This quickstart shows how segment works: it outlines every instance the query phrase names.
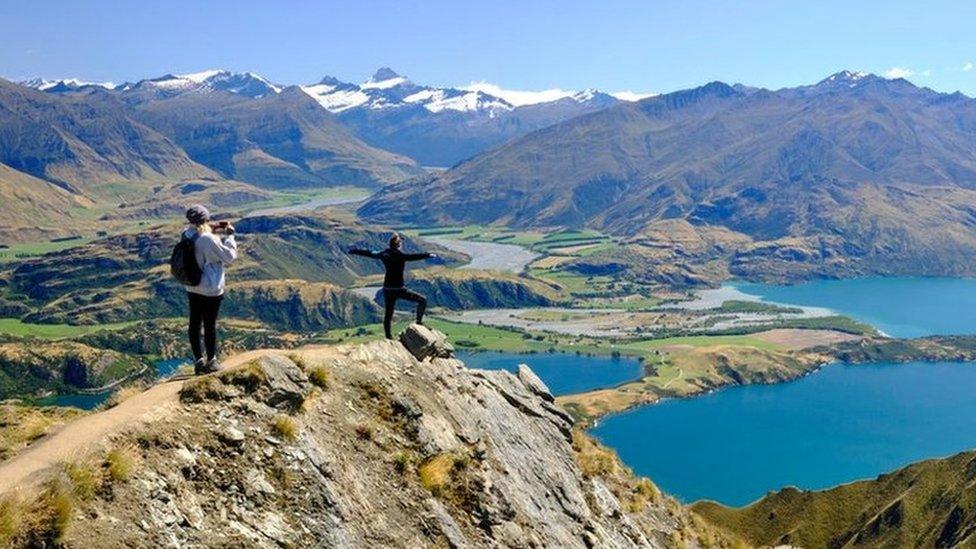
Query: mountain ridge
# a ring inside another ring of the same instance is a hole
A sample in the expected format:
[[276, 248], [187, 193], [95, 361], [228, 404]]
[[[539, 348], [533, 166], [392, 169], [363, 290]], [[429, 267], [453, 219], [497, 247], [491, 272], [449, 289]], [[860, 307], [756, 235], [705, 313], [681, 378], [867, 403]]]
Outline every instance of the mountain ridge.
[[[440, 358], [418, 360], [400, 343], [383, 341], [364, 345], [246, 353], [228, 360], [228, 369], [215, 375], [158, 385], [106, 411], [83, 418], [3, 464], [0, 491], [33, 482], [41, 498], [24, 503], [29, 520], [9, 534], [15, 547], [46, 540], [86, 546], [94, 542], [125, 545], [135, 542], [273, 547], [283, 544], [338, 546], [520, 546], [525, 542], [573, 547], [664, 547], [676, 543], [691, 547], [729, 543], [727, 537], [702, 523], [647, 481], [637, 479], [609, 452], [572, 427], [572, 419], [553, 404], [547, 388], [525, 367], [517, 376], [506, 372], [470, 370], [457, 360]], [[78, 493], [71, 477], [43, 475], [62, 455], [83, 455], [89, 459], [74, 462], [75, 471], [99, 466], [101, 455], [124, 452], [127, 474], [92, 475], [100, 488], [83, 497], [65, 496], [73, 522], [47, 522], [44, 495], [58, 489]]]
[[[416, 84], [388, 67], [382, 67], [365, 81], [357, 84], [326, 76], [315, 83], [297, 86], [369, 145], [409, 157], [426, 166], [449, 166], [527, 132], [618, 103], [640, 99], [647, 95], [633, 92], [607, 93], [591, 88], [582, 91], [553, 89], [535, 92], [508, 90], [482, 81], [464, 86], [433, 86]], [[146, 100], [166, 100], [185, 94], [210, 94], [223, 92], [254, 99], [266, 98], [284, 93], [290, 86], [277, 84], [255, 73], [213, 69], [189, 74], [170, 74], [119, 85], [90, 83], [78, 79], [46, 80], [38, 78], [21, 83], [50, 93], [69, 94], [87, 90], [102, 89], [115, 93], [139, 96]]]
[[[838, 237], [841, 247], [825, 252], [860, 262], [869, 273], [897, 256], [918, 274], [976, 273], [976, 264], [959, 270], [954, 254], [963, 249], [976, 252], [976, 233], [969, 214], [976, 209], [976, 101], [916, 87], [904, 80], [865, 76], [837, 86], [838, 77], [807, 89], [744, 91], [720, 82], [612, 107], [542, 129], [461, 163], [447, 172], [385, 188], [360, 208], [360, 214], [376, 222], [397, 223], [425, 220], [441, 224], [494, 223], [518, 227], [590, 227], [625, 236], [638, 235], [666, 219], [685, 219], [697, 227], [720, 226], [749, 236], [759, 243], [791, 238]], [[414, 203], [420, 194], [425, 200], [410, 211], [401, 205]], [[934, 266], [926, 271], [923, 264], [934, 259]]]

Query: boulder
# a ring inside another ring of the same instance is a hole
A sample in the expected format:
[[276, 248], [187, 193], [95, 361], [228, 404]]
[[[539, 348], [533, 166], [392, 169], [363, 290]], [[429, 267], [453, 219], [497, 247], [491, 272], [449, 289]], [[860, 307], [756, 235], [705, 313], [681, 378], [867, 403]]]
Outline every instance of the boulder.
[[517, 377], [531, 392], [549, 402], [554, 402], [554, 397], [550, 390], [544, 382], [525, 364], [519, 364], [517, 372]]
[[229, 426], [218, 433], [219, 438], [227, 445], [238, 446], [244, 443], [246, 437], [242, 431], [232, 426]]
[[265, 382], [268, 392], [265, 402], [270, 406], [285, 410], [297, 410], [310, 392], [312, 387], [305, 372], [291, 360], [285, 357], [276, 355], [267, 355], [258, 360], [258, 364], [265, 376]]
[[419, 324], [411, 324], [400, 336], [400, 341], [408, 351], [419, 360], [423, 361], [429, 358], [449, 358], [453, 357], [454, 347], [447, 340], [446, 335], [438, 331]]

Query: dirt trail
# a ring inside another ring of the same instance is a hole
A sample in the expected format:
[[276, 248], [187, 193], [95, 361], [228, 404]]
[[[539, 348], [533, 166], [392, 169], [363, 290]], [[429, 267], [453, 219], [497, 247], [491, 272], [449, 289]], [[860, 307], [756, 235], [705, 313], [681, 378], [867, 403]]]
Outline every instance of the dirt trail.
[[[93, 450], [110, 435], [141, 422], [153, 421], [175, 410], [179, 406], [178, 395], [185, 380], [160, 383], [108, 410], [84, 416], [72, 422], [6, 461], [0, 463], [0, 495], [16, 487], [24, 488], [32, 485], [43, 477], [42, 472], [54, 465], [82, 457]], [[244, 353], [228, 358], [223, 364], [224, 369], [235, 367], [264, 354], [286, 352], [280, 351], [259, 350]]]

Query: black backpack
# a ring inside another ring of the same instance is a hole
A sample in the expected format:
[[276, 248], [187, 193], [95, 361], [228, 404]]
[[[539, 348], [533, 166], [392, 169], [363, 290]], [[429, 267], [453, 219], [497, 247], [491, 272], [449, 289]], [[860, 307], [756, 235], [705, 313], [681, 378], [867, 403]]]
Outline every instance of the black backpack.
[[196, 286], [200, 284], [202, 277], [202, 270], [196, 261], [195, 252], [195, 242], [199, 235], [195, 235], [191, 238], [183, 234], [180, 240], [174, 247], [170, 260], [170, 270], [173, 277], [185, 286]]

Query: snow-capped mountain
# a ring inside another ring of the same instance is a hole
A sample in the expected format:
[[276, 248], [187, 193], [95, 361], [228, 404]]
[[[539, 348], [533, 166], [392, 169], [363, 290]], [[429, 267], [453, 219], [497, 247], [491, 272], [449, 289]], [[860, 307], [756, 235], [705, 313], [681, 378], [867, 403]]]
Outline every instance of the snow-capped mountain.
[[91, 82], [85, 81], [75, 78], [71, 78], [51, 80], [40, 78], [34, 78], [26, 81], [21, 81], [20, 84], [37, 90], [50, 92], [54, 93], [66, 91], [72, 91], [91, 86], [109, 89], [116, 89], [117, 85], [112, 82]]
[[637, 94], [632, 92], [606, 93], [593, 89], [579, 91], [556, 89], [537, 91], [525, 91], [507, 90], [491, 83], [481, 82], [459, 87], [434, 87], [418, 85], [387, 67], [380, 69], [366, 81], [358, 85], [340, 81], [333, 77], [327, 77], [318, 83], [301, 88], [332, 113], [341, 113], [355, 108], [385, 109], [420, 106], [433, 113], [445, 111], [468, 112], [483, 112], [493, 117], [505, 112], [510, 112], [520, 107], [567, 100], [582, 104], [593, 103], [607, 106], [617, 101], [634, 101], [648, 97], [652, 94]]
[[209, 70], [199, 72], [179, 75], [169, 74], [159, 77], [140, 81], [131, 87], [157, 91], [167, 95], [181, 93], [187, 91], [224, 91], [253, 98], [257, 98], [280, 92], [282, 87], [253, 72], [233, 72], [225, 70]]
[[317, 84], [301, 87], [304, 91], [332, 113], [340, 113], [356, 108], [381, 109], [390, 109], [420, 106], [433, 113], [448, 111], [468, 112], [483, 111], [492, 116], [498, 112], [514, 110], [515, 106], [500, 98], [475, 90], [466, 90], [454, 88], [439, 88], [416, 85], [407, 78], [398, 74], [391, 69], [385, 67], [380, 69], [366, 81], [359, 85], [340, 81], [332, 77], [326, 77]]
[[146, 79], [133, 83], [116, 84], [111, 82], [89, 82], [74, 78], [49, 80], [41, 78], [36, 78], [20, 82], [21, 85], [53, 93], [73, 91], [92, 86], [115, 91], [126, 91], [130, 89], [137, 88], [165, 96], [170, 96], [188, 91], [208, 91], [219, 90], [254, 98], [262, 97], [266, 95], [278, 93], [284, 88], [253, 72], [235, 72], [224, 70], [207, 70], [199, 72], [184, 74], [167, 74], [159, 77]]
[[565, 90], [557, 88], [538, 91], [530, 91], [508, 90], [494, 84], [486, 82], [476, 82], [463, 87], [460, 89], [471, 91], [477, 91], [500, 98], [516, 107], [551, 102], [566, 99], [571, 99], [578, 102], [586, 102], [595, 99], [604, 99], [608, 97], [622, 101], [637, 101], [655, 95], [648, 93], [636, 93], [631, 91], [609, 92], [602, 92], [594, 88], [589, 88], [583, 91]]
[[328, 77], [301, 89], [369, 144], [408, 156], [427, 166], [449, 166], [508, 140], [579, 115], [609, 107], [624, 101], [638, 100], [648, 96], [629, 92], [611, 94], [592, 89], [580, 91], [556, 89], [537, 91], [508, 90], [487, 82], [480, 82], [458, 87], [438, 87], [421, 85], [385, 66], [360, 85]]
[[[422, 164], [430, 166], [448, 166], [509, 140], [580, 115], [610, 107], [622, 102], [636, 101], [650, 96], [629, 91], [612, 93], [591, 89], [579, 91], [554, 88], [540, 91], [509, 90], [484, 81], [455, 87], [420, 86], [388, 67], [383, 67], [362, 83], [345, 82], [333, 77], [326, 77], [314, 84], [299, 86], [294, 90], [311, 98], [369, 145], [407, 156]], [[220, 91], [254, 99], [280, 95], [285, 88], [255, 73], [220, 70], [207, 70], [188, 74], [171, 74], [116, 86], [109, 83], [98, 84], [72, 79], [54, 81], [37, 79], [23, 84], [48, 92], [72, 92], [96, 84], [118, 94], [129, 105], [150, 104], [191, 93], [197, 94]]]

